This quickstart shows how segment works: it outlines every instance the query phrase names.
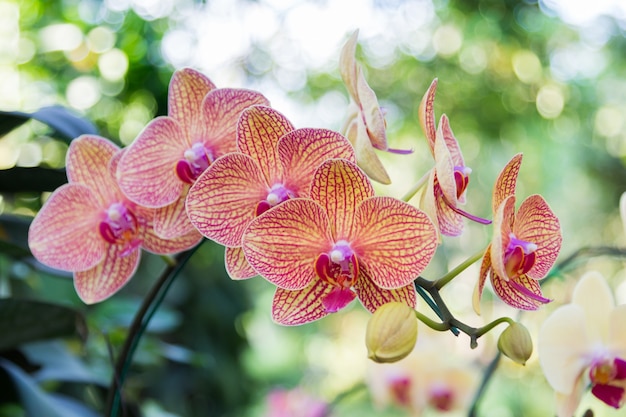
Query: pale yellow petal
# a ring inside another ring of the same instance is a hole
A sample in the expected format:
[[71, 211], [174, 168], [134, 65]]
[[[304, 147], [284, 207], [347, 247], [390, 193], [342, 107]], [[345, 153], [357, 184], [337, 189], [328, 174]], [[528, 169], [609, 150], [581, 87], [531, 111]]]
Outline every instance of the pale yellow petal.
[[626, 304], [616, 307], [612, 312], [609, 321], [609, 349], [621, 358], [626, 358]]
[[611, 289], [602, 274], [596, 271], [589, 271], [582, 276], [577, 283], [572, 296], [572, 303], [580, 306], [585, 312], [587, 331], [591, 341], [600, 341], [604, 344], [608, 343], [609, 323], [609, 319], [611, 312], [614, 307], [614, 301]]

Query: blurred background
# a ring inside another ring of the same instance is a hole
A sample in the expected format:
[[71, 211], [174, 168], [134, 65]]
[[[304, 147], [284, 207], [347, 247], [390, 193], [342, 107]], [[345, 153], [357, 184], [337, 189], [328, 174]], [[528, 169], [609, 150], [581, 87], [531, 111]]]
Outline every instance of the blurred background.
[[[561, 259], [586, 246], [624, 245], [626, 238], [617, 208], [619, 197], [626, 189], [626, 3], [619, 0], [572, 1], [430, 0], [289, 1], [285, 0], [0, 0], [0, 110], [30, 113], [47, 106], [62, 105], [91, 121], [99, 133], [125, 147], [153, 117], [167, 113], [167, 88], [173, 70], [190, 65], [206, 74], [217, 86], [258, 89], [297, 126], [340, 129], [349, 101], [337, 67], [341, 47], [355, 29], [360, 29], [357, 56], [386, 114], [390, 147], [415, 150], [411, 155], [379, 154], [393, 179], [390, 186], [375, 185], [380, 194], [401, 197], [433, 164], [417, 118], [418, 103], [434, 78], [439, 78], [435, 115], [447, 114], [471, 172], [466, 211], [491, 218], [491, 191], [498, 172], [518, 152], [525, 153], [517, 189], [518, 202], [530, 194], [542, 193], [562, 222], [563, 240]], [[384, 371], [368, 363], [363, 339], [368, 315], [360, 305], [312, 324], [296, 328], [278, 327], [270, 319], [272, 287], [259, 278], [233, 283], [224, 272], [222, 247], [206, 241], [177, 279], [142, 342], [126, 384], [127, 399], [145, 416], [263, 416], [268, 414], [267, 395], [274, 390], [298, 388], [325, 403], [364, 381], [382, 380]], [[78, 309], [89, 333], [85, 341], [75, 337], [7, 350], [31, 376], [60, 357], [77, 362], [83, 379], [62, 378], [64, 364], [53, 377], [36, 382], [40, 389], [70, 396], [98, 411], [101, 395], [111, 376], [110, 354], [121, 346], [128, 325], [141, 300], [164, 266], [162, 259], [145, 254], [139, 273], [119, 294], [99, 305], [84, 307], [74, 292], [71, 277], [42, 269], [25, 254], [0, 249], [0, 294], [6, 298], [41, 300]], [[544, 416], [552, 413], [553, 398], [534, 357], [524, 369], [505, 359], [482, 399], [479, 416]], [[0, 135], [0, 173], [22, 168], [63, 169], [68, 142], [42, 121], [30, 120]], [[25, 247], [25, 228], [52, 189], [20, 187], [5, 180], [0, 186], [0, 238]], [[480, 318], [471, 311], [471, 293], [479, 272], [475, 264], [445, 289], [444, 296], [454, 313], [476, 327], [500, 315], [515, 317], [517, 313], [488, 295]], [[466, 222], [467, 231], [460, 238], [446, 238], [424, 276], [434, 280], [489, 243], [492, 228]], [[424, 340], [439, 344], [444, 357], [466, 365], [477, 379], [495, 352], [495, 336], [480, 338], [478, 350], [470, 351], [467, 337], [424, 332]], [[621, 263], [596, 258], [543, 287], [555, 306], [568, 300], [570, 290], [583, 269], [598, 268], [608, 276], [619, 302], [626, 303], [626, 282]], [[400, 405], [386, 404], [370, 382], [371, 389], [356, 389], [333, 407], [332, 416], [410, 416]], [[26, 415], [5, 371], [0, 416]], [[522, 321], [534, 332], [553, 306], [522, 316]], [[598, 416], [621, 415], [585, 397]], [[476, 378], [463, 394], [470, 398], [478, 383]], [[440, 415], [436, 407], [427, 407], [423, 415]], [[466, 415], [466, 408], [445, 415]]]

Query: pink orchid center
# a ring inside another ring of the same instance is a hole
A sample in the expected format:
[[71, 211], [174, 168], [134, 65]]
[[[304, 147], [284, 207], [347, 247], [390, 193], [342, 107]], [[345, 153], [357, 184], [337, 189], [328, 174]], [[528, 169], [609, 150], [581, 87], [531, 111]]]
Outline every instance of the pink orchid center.
[[590, 369], [589, 375], [592, 385], [592, 394], [608, 405], [617, 409], [623, 406], [625, 401], [626, 383], [626, 361], [619, 358], [607, 359], [606, 358], [594, 363]]
[[139, 223], [135, 215], [122, 203], [115, 203], [110, 205], [105, 212], [105, 218], [99, 223], [99, 231], [102, 237], [108, 242], [112, 244], [120, 244], [124, 246], [121, 255], [124, 256], [129, 254], [141, 245], [141, 240], [137, 238], [139, 231]]
[[409, 377], [404, 376], [402, 377], [395, 377], [389, 381], [389, 388], [392, 396], [398, 405], [406, 407], [410, 406], [411, 402], [411, 388], [412, 382]]
[[454, 393], [452, 389], [443, 383], [439, 383], [432, 386], [429, 391], [428, 400], [429, 405], [436, 409], [440, 411], [449, 411], [453, 408], [454, 402]]
[[535, 263], [537, 246], [536, 244], [519, 239], [512, 233], [509, 235], [510, 240], [504, 255], [504, 262], [508, 278], [513, 278], [527, 273], [532, 268]]
[[334, 245], [330, 251], [326, 253], [321, 253], [316, 260], [315, 269], [319, 278], [335, 287], [332, 291], [323, 298], [322, 302], [327, 311], [331, 313], [338, 311], [343, 308], [355, 298], [356, 294], [352, 289], [358, 277], [359, 272], [358, 259], [347, 241], [343, 240], [338, 240]]
[[258, 203], [255, 211], [255, 215], [258, 216], [262, 214], [266, 211], [275, 206], [291, 198], [295, 198], [295, 193], [288, 189], [281, 183], [276, 183], [269, 189], [266, 198]]
[[183, 159], [179, 160], [176, 166], [176, 172], [179, 178], [186, 183], [193, 184], [198, 177], [207, 169], [214, 159], [212, 152], [204, 146], [204, 144], [200, 142], [196, 142], [184, 152]]
[[461, 197], [465, 191], [469, 183], [469, 176], [472, 172], [471, 168], [464, 166], [454, 166], [454, 177], [456, 185], [456, 190], [457, 198]]

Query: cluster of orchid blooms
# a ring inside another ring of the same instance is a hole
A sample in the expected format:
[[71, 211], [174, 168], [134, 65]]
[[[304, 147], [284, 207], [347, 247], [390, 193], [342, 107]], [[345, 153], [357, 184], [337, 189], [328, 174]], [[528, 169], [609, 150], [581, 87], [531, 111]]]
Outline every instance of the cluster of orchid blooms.
[[[419, 119], [434, 159], [434, 166], [424, 178], [419, 208], [403, 200], [375, 194], [371, 181], [391, 182], [376, 151], [405, 152], [387, 147], [384, 115], [355, 58], [357, 32], [343, 48], [339, 68], [353, 103], [342, 134], [322, 128], [297, 128], [258, 92], [242, 89], [218, 88], [203, 74], [188, 68], [175, 71], [169, 87], [168, 115], [152, 120], [129, 147], [121, 149], [106, 138], [89, 135], [73, 140], [67, 154], [67, 183], [52, 193], [32, 223], [28, 240], [34, 257], [48, 266], [73, 272], [76, 291], [85, 304], [103, 301], [121, 289], [137, 270], [141, 248], [156, 254], [170, 255], [192, 248], [205, 237], [225, 246], [225, 268], [232, 279], [239, 280], [259, 275], [276, 286], [272, 309], [273, 320], [284, 325], [302, 325], [340, 310], [357, 298], [371, 313], [392, 300], [416, 308], [415, 282], [434, 255], [442, 236], [459, 236], [466, 218], [485, 224], [492, 223], [463, 211], [471, 169], [465, 165], [461, 151], [445, 114], [436, 124], [434, 106], [437, 79], [430, 85], [419, 106]], [[522, 157], [519, 153], [506, 165], [498, 177], [493, 190], [493, 238], [483, 257], [473, 303], [477, 312], [487, 275], [497, 295], [506, 303], [518, 309], [533, 310], [548, 302], [538, 284], [554, 264], [561, 246], [561, 233], [558, 219], [540, 195], [529, 196], [515, 210], [515, 188]], [[597, 387], [626, 379], [626, 362], [619, 358], [593, 363], [590, 376]], [[614, 406], [619, 388], [619, 406], [623, 401], [625, 384], [619, 383], [608, 400], [605, 388], [594, 388], [594, 395]]]

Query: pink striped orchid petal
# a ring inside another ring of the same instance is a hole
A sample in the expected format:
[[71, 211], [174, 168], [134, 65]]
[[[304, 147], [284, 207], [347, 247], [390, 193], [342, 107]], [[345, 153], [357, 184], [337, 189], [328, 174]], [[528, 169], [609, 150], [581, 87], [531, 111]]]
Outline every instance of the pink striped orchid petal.
[[319, 279], [315, 279], [306, 287], [302, 289], [293, 291], [277, 288], [274, 297], [272, 307], [272, 318], [276, 323], [289, 326], [305, 324], [322, 318], [329, 314], [321, 300], [330, 294], [336, 287], [325, 282]]
[[494, 215], [494, 222], [493, 235], [491, 247], [491, 260], [494, 274], [505, 280], [509, 280], [505, 264], [505, 256], [506, 250], [510, 241], [510, 236], [512, 232], [511, 228], [514, 220], [515, 201], [515, 197], [511, 195], [504, 200], [500, 205]]
[[365, 267], [360, 269], [360, 275], [355, 285], [355, 289], [362, 304], [366, 309], [373, 313], [380, 307], [385, 304], [394, 301], [402, 302], [413, 308], [415, 307], [417, 299], [415, 287], [413, 283], [391, 290], [381, 288], [374, 282], [368, 271], [368, 268]]
[[148, 207], [162, 207], [172, 204], [181, 196], [184, 184], [176, 173], [176, 165], [191, 144], [180, 123], [171, 117], [158, 117], [150, 122], [126, 150], [119, 163], [117, 173], [117, 178], [121, 189], [128, 198], [138, 204]]
[[494, 213], [496, 213], [500, 205], [508, 196], [515, 195], [516, 183], [522, 160], [522, 154], [518, 153], [512, 158], [503, 169], [496, 180], [493, 191], [492, 208]]
[[440, 187], [437, 181], [434, 186], [435, 194], [439, 197], [434, 199], [434, 203], [436, 208], [436, 218], [437, 216], [439, 230], [443, 236], [459, 236], [462, 234], [464, 226], [463, 215], [460, 214], [460, 210], [454, 210], [450, 205], [446, 203], [441, 191], [437, 190]]
[[456, 206], [458, 204], [457, 197], [457, 186], [454, 173], [454, 163], [448, 147], [444, 139], [442, 128], [444, 124], [445, 116], [442, 116], [442, 119], [439, 124], [436, 134], [434, 153], [435, 163], [435, 169], [438, 182], [444, 197], [450, 205]]
[[536, 310], [542, 305], [551, 301], [543, 296], [541, 290], [539, 282], [525, 275], [521, 275], [517, 277], [511, 278], [507, 281], [496, 274], [492, 271], [491, 280], [492, 286], [497, 295], [507, 304], [515, 308], [523, 310]]
[[303, 128], [288, 133], [279, 140], [277, 147], [278, 154], [284, 170], [285, 186], [299, 197], [308, 197], [313, 177], [316, 170], [325, 160], [339, 158], [345, 159], [356, 163], [354, 151], [347, 139], [338, 133], [327, 129]]
[[184, 68], [174, 72], [169, 85], [168, 100], [168, 115], [176, 120], [180, 123], [182, 130], [187, 132], [191, 131], [192, 127], [201, 124], [201, 114], [198, 110], [201, 106], [202, 101], [208, 92], [216, 88], [214, 84], [204, 75], [197, 71], [190, 68]]
[[422, 128], [432, 153], [434, 154], [436, 135], [436, 127], [434, 111], [434, 102], [436, 90], [438, 84], [438, 80], [436, 77], [432, 82], [421, 101], [418, 110], [418, 117]]
[[269, 187], [265, 181], [258, 165], [251, 157], [240, 153], [232, 153], [224, 156], [215, 161], [198, 179], [188, 193], [186, 205], [189, 218], [192, 224], [206, 237], [226, 246], [241, 246], [241, 239], [244, 231], [250, 222], [255, 218], [257, 205], [267, 197]]
[[343, 47], [340, 54], [339, 67], [341, 76], [350, 96], [356, 101], [358, 96], [357, 89], [357, 63], [355, 58], [357, 41], [359, 31], [355, 30]]
[[203, 118], [201, 123], [194, 126], [191, 132], [192, 138], [203, 138], [203, 142], [206, 148], [211, 150], [214, 160], [218, 157], [238, 150], [237, 145], [236, 132], [239, 118], [243, 111], [250, 106], [259, 105], [269, 106], [268, 100], [261, 94], [255, 91], [243, 89], [222, 88], [211, 91], [206, 96], [202, 104]]
[[513, 232], [519, 239], [533, 243], [538, 246], [535, 252], [536, 260], [533, 266], [527, 273], [528, 276], [535, 279], [540, 279], [546, 276], [556, 260], [561, 248], [562, 238], [559, 221], [557, 217], [550, 208], [546, 201], [539, 195], [531, 195], [522, 202], [515, 217], [515, 222], [513, 228]]
[[125, 256], [121, 256], [121, 251], [126, 249], [119, 245], [109, 245], [107, 253], [102, 262], [88, 270], [74, 273], [74, 286], [81, 300], [87, 304], [93, 304], [104, 300], [110, 297], [118, 291], [128, 282], [135, 272], [139, 264], [140, 250], [134, 250]]
[[174, 239], [192, 233], [196, 230], [190, 221], [186, 212], [185, 202], [186, 200], [186, 191], [191, 187], [185, 183], [183, 190], [183, 194], [170, 205], [154, 209], [153, 225], [155, 233], [163, 239]]
[[225, 264], [226, 270], [231, 279], [236, 280], [242, 280], [252, 278], [258, 275], [258, 274], [247, 261], [244, 253], [242, 247], [225, 247]]
[[189, 249], [197, 245], [202, 239], [202, 235], [195, 229], [188, 233], [171, 239], [164, 239], [156, 234], [153, 228], [147, 227], [143, 235], [142, 248], [152, 253], [166, 255], [175, 254]]
[[442, 135], [451, 158], [454, 166], [465, 166], [465, 164], [459, 144], [450, 126], [450, 123], [448, 118], [445, 114], [440, 117], [440, 128], [442, 132]]
[[362, 202], [358, 207], [354, 216], [354, 228], [355, 232], [352, 243], [352, 247], [359, 259], [366, 267], [373, 282], [378, 286], [384, 289], [396, 289], [411, 284], [427, 266], [436, 251], [438, 237], [436, 229], [426, 214], [420, 210], [404, 202], [391, 197], [372, 197]]
[[491, 243], [487, 248], [483, 256], [480, 269], [479, 279], [474, 289], [472, 302], [474, 311], [479, 315], [481, 310], [480, 307], [480, 302], [484, 288], [485, 283], [488, 275], [491, 270]]
[[253, 106], [242, 112], [237, 128], [237, 144], [240, 151], [249, 156], [258, 163], [264, 176], [266, 183], [271, 184], [282, 177], [282, 173], [278, 159], [277, 148], [278, 141], [281, 137], [294, 129], [290, 121], [283, 115], [277, 111], [269, 107], [263, 106]]
[[103, 260], [106, 251], [105, 242], [98, 233], [98, 225], [101, 220], [101, 208], [100, 203], [92, 191], [85, 185], [78, 183], [63, 185], [53, 192], [31, 224], [29, 230], [28, 241], [31, 251], [37, 260], [50, 267], [70, 271], [79, 271], [92, 268]]
[[311, 200], [298, 198], [286, 201], [261, 215], [251, 222], [248, 228], [243, 235], [242, 244], [246, 259], [257, 272], [272, 283], [286, 290], [295, 290], [307, 287], [316, 277], [314, 266], [320, 253], [327, 252], [332, 248], [333, 243], [329, 227], [329, 219], [321, 206]]
[[391, 180], [382, 163], [378, 157], [372, 145], [367, 132], [367, 128], [360, 114], [357, 113], [347, 127], [345, 133], [346, 137], [353, 146], [355, 150], [356, 158], [358, 166], [372, 179], [382, 184], [391, 184]]
[[368, 85], [360, 65], [357, 69], [357, 89], [358, 99], [357, 103], [361, 109], [361, 114], [366, 126], [370, 143], [374, 148], [385, 151], [388, 150], [386, 131], [386, 123], [375, 93], [372, 88]]
[[353, 227], [354, 213], [361, 202], [374, 195], [373, 187], [364, 173], [352, 162], [340, 159], [327, 160], [317, 169], [312, 182], [310, 195], [312, 199], [319, 203], [325, 210], [330, 221], [332, 235], [336, 240], [347, 239], [354, 235]]

